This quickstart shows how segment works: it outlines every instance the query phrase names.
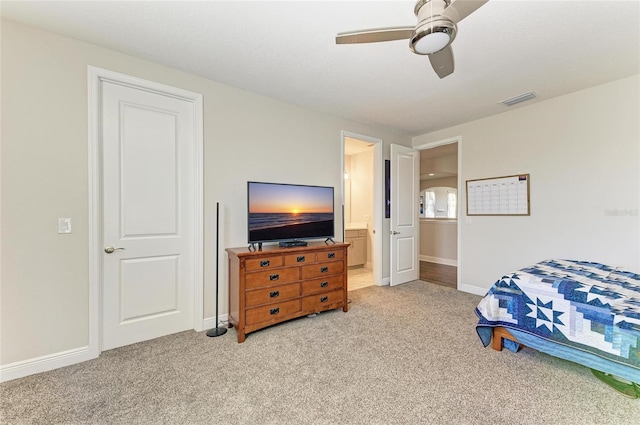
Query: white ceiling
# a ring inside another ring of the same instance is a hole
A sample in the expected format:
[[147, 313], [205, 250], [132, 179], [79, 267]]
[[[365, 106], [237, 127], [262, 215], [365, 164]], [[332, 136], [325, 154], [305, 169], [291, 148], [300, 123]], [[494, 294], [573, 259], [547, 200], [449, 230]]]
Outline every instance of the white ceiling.
[[249, 91], [356, 121], [387, 126], [407, 135], [416, 135], [502, 112], [507, 109], [500, 101], [528, 91], [536, 92], [537, 98], [521, 106], [635, 74], [640, 73], [640, 1], [542, 1], [492, 0], [460, 23], [453, 47], [456, 71], [441, 81], [431, 69], [428, 58], [411, 53], [407, 41], [352, 45], [335, 45], [335, 33], [351, 30], [415, 24], [413, 1], [167, 1], [70, 1], [4, 1], [0, 3], [3, 17], [127, 53]]

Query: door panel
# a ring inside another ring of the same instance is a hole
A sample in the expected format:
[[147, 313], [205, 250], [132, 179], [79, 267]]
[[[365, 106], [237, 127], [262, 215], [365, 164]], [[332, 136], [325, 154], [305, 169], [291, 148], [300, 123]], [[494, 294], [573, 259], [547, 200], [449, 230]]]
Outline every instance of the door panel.
[[414, 254], [413, 242], [413, 238], [400, 238], [399, 236], [397, 243], [397, 258], [398, 258], [396, 270], [400, 273], [411, 271], [413, 268], [415, 263], [412, 259], [412, 255]]
[[194, 106], [192, 102], [156, 92], [106, 81], [102, 85], [103, 231], [102, 238], [105, 245], [117, 249], [103, 255], [102, 349], [108, 349], [194, 328], [193, 310], [195, 272], [194, 267], [194, 170], [191, 162], [194, 150]]
[[407, 147], [391, 144], [391, 236], [390, 263], [391, 267], [390, 282], [392, 286], [418, 279], [419, 275], [419, 220], [418, 213], [419, 179], [419, 156], [418, 151]]
[[167, 256], [165, 257], [157, 257], [122, 260], [120, 266], [120, 293], [122, 302], [120, 312], [120, 323], [125, 324], [132, 321], [153, 318], [153, 316], [179, 313], [179, 279], [178, 275], [179, 265], [179, 256]]
[[[121, 226], [122, 226], [121, 237], [128, 237], [176, 234], [178, 217], [177, 184], [179, 180], [176, 153], [178, 149], [177, 128], [177, 118], [175, 114], [162, 111], [152, 110], [144, 105], [123, 104], [121, 108], [121, 145], [120, 166], [121, 170], [120, 189], [123, 204]], [[147, 122], [151, 125], [140, 125]]]

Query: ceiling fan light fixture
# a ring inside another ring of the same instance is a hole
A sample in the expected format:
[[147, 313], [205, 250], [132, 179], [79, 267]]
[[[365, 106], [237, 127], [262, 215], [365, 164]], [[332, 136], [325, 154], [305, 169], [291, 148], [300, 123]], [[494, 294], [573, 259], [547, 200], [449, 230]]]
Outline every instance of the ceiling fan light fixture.
[[450, 42], [450, 38], [448, 34], [444, 32], [431, 32], [419, 38], [415, 42], [412, 47], [414, 52], [418, 54], [427, 55], [434, 53], [441, 50], [447, 46]]
[[447, 47], [454, 40], [456, 33], [456, 28], [455, 24], [447, 19], [442, 18], [430, 21], [418, 26], [415, 31], [410, 40], [410, 48], [414, 53], [422, 55], [429, 55], [437, 52]]

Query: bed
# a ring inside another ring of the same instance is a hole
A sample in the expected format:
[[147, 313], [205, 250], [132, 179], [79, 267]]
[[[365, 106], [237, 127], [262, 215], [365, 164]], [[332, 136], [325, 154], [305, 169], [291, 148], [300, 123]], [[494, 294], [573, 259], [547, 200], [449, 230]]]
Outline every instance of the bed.
[[496, 351], [505, 348], [515, 352], [523, 345], [551, 355], [581, 364], [590, 368], [597, 377], [629, 397], [640, 398], [640, 275], [635, 273], [598, 263], [570, 260], [546, 260], [504, 276], [494, 284], [476, 307], [476, 313], [478, 317], [477, 332], [485, 347], [491, 344]]

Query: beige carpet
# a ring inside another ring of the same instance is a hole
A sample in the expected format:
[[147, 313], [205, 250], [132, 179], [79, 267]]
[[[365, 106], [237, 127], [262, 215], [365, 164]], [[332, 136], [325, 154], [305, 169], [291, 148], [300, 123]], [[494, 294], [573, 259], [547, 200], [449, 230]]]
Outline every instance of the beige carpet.
[[474, 308], [480, 297], [418, 281], [392, 288], [373, 286], [350, 292], [350, 312], [332, 311], [310, 318], [306, 317], [249, 334], [245, 343], [237, 344], [235, 330], [215, 339], [190, 331], [104, 352], [98, 359], [69, 367], [0, 384], [0, 424], [516, 424], [639, 424], [640, 400], [627, 399], [596, 379], [587, 368], [532, 351], [498, 352], [483, 347], [476, 334]]

